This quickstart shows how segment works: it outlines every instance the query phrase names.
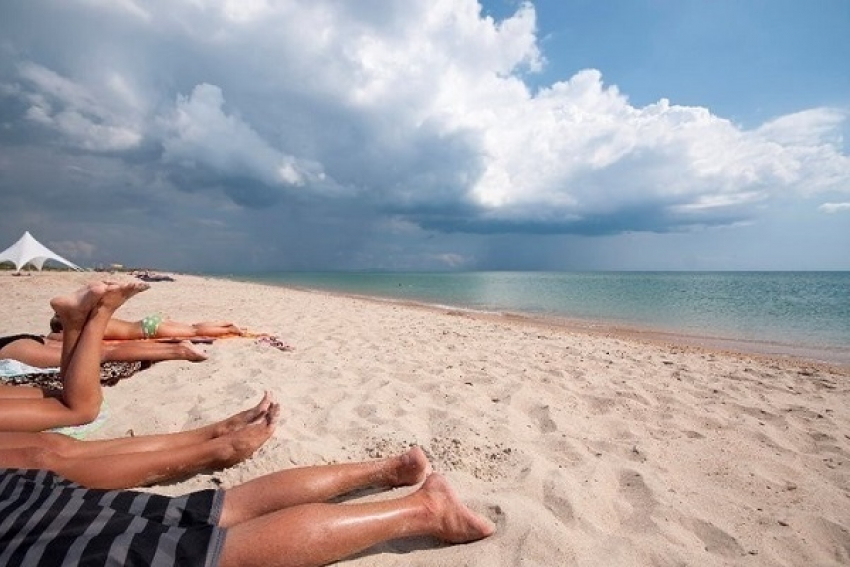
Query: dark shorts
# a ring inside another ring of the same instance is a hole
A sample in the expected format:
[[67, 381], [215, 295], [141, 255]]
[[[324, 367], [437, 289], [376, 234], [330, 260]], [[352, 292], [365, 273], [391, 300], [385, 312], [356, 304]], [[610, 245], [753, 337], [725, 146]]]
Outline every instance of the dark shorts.
[[220, 490], [204, 490], [177, 497], [171, 497], [139, 491], [87, 489], [47, 470], [0, 469], [0, 565], [44, 567], [59, 566], [162, 566], [215, 567], [218, 563], [227, 530], [217, 526], [223, 504], [224, 492]]

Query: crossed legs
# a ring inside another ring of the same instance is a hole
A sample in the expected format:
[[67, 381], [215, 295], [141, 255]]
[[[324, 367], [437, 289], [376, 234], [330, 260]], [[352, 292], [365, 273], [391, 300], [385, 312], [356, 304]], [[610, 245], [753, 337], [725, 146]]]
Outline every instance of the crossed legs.
[[30, 397], [0, 398], [0, 431], [39, 431], [59, 426], [77, 425], [92, 421], [98, 414], [102, 400], [100, 381], [101, 348], [103, 333], [111, 316], [127, 299], [148, 288], [147, 284], [136, 282], [119, 284], [98, 282], [90, 284], [73, 294], [54, 298], [50, 303], [65, 328], [60, 364], [64, 384], [61, 398], [37, 396]]

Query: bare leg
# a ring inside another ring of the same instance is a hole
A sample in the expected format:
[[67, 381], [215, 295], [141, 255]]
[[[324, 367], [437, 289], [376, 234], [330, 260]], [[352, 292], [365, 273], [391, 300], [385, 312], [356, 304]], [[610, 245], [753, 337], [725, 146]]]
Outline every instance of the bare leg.
[[106, 292], [107, 284], [100, 282], [94, 282], [80, 289], [74, 294], [67, 296], [60, 296], [51, 300], [51, 304], [58, 318], [63, 326], [63, 339], [61, 352], [60, 365], [63, 374], [66, 372], [70, 359], [75, 351], [83, 329], [87, 323], [92, 311]]
[[425, 479], [432, 469], [424, 452], [418, 447], [413, 447], [405, 453], [391, 458], [364, 462], [305, 467], [286, 470], [252, 480], [229, 490], [226, 498], [221, 520], [222, 526], [230, 526], [280, 509], [308, 503], [323, 502], [354, 490], [372, 486], [381, 488], [413, 485]]
[[200, 362], [205, 360], [209, 357], [203, 352], [197, 349], [188, 341], [182, 341], [178, 343], [172, 343], [141, 341], [122, 341], [104, 343], [102, 360], [107, 361], [148, 361], [185, 360], [193, 362]]
[[237, 327], [231, 323], [223, 322], [201, 322], [193, 324], [189, 324], [170, 320], [165, 320], [160, 323], [156, 333], [156, 338], [189, 338], [199, 336], [215, 337], [234, 334], [241, 335], [242, 331]]
[[[230, 526], [223, 550], [221, 567], [262, 565], [291, 566], [315, 566], [328, 564], [388, 540], [414, 536], [432, 536], [453, 543], [469, 542], [489, 536], [495, 531], [493, 525], [464, 506], [445, 479], [437, 474], [431, 474], [417, 492], [398, 499], [358, 504], [333, 504], [315, 503], [296, 505]], [[314, 475], [322, 476], [322, 467], [312, 467]], [[234, 489], [229, 491], [225, 501], [225, 509], [232, 493]], [[294, 485], [289, 488], [296, 493], [301, 486]], [[340, 471], [333, 471], [331, 476], [337, 476]]]
[[44, 392], [39, 388], [28, 386], [17, 386], [0, 384], [0, 399], [44, 399]]
[[[225, 468], [242, 461], [254, 453], [273, 433], [278, 415], [277, 406], [273, 404], [270, 409], [259, 418], [242, 428], [202, 442], [185, 445], [179, 436], [171, 437], [179, 441], [175, 445], [153, 450], [132, 451], [106, 454], [89, 454], [81, 456], [68, 456], [43, 446], [20, 448], [0, 449], [0, 464], [5, 467], [22, 468], [34, 468], [50, 470], [82, 485], [93, 488], [111, 489], [132, 488], [185, 477], [203, 470]], [[162, 443], [160, 438], [155, 444]], [[46, 436], [49, 434], [32, 434]]]
[[134, 282], [127, 284], [115, 284], [93, 283], [72, 295], [55, 298], [51, 304], [64, 325], [65, 335], [63, 343], [61, 372], [64, 380], [62, 398], [0, 399], [0, 431], [38, 431], [54, 427], [87, 423], [97, 416], [102, 400], [102, 393], [100, 385], [100, 366], [102, 334], [110, 315], [130, 297], [146, 289], [147, 285]]
[[[189, 341], [182, 341], [178, 343], [146, 341], [139, 339], [110, 342], [104, 342], [101, 351], [101, 361], [150, 361], [185, 360], [193, 362], [200, 362], [209, 358], [203, 351], [199, 350]], [[63, 354], [64, 341], [48, 339], [44, 345], [29, 339], [22, 339], [5, 346], [0, 354], [0, 358], [10, 358], [38, 368], [50, 368], [60, 366]]]
[[231, 323], [225, 322], [198, 322], [193, 325], [196, 335], [201, 336], [207, 336], [212, 337], [228, 335], [242, 335], [243, 331], [237, 326]]
[[145, 338], [140, 321], [127, 321], [116, 318], [112, 318], [107, 325], [106, 330], [103, 337], [108, 340], [140, 340]]
[[90, 421], [96, 417], [102, 401], [100, 381], [101, 346], [104, 332], [113, 313], [131, 297], [149, 288], [147, 284], [134, 282], [121, 284], [93, 284], [86, 289], [87, 293], [56, 298], [50, 303], [62, 323], [64, 330], [62, 362], [63, 390], [62, 399], [66, 406], [88, 418], [83, 421], [60, 425], [70, 425]]
[[256, 406], [236, 414], [224, 420], [195, 429], [173, 433], [137, 436], [111, 439], [81, 441], [61, 434], [45, 432], [0, 432], [0, 449], [40, 448], [55, 452], [64, 457], [89, 457], [164, 450], [190, 445], [195, 445], [236, 432], [262, 419], [270, 419], [275, 423], [279, 414], [279, 405], [274, 402], [267, 391], [263, 398]]

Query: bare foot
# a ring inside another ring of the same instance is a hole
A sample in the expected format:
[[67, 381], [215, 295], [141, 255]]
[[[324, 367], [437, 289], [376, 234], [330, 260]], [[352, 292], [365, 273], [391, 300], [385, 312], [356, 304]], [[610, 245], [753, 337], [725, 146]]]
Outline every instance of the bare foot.
[[102, 282], [93, 282], [70, 294], [56, 297], [51, 300], [50, 304], [63, 326], [66, 328], [75, 324], [81, 326], [86, 320], [90, 313], [102, 298], [107, 290], [107, 285]]
[[264, 417], [267, 425], [275, 427], [279, 419], [280, 415], [280, 404], [274, 401], [270, 406]]
[[491, 535], [495, 532], [495, 526], [486, 519], [474, 513], [462, 503], [455, 492], [444, 477], [436, 473], [430, 475], [417, 493], [422, 495], [426, 500], [426, 505], [434, 517], [435, 527], [431, 534], [445, 541], [452, 543], [464, 543], [482, 539]]
[[106, 284], [106, 290], [100, 302], [100, 305], [113, 312], [117, 309], [133, 296], [150, 288], [149, 284], [142, 282], [135, 281], [131, 282], [110, 282]]
[[180, 348], [184, 359], [191, 362], [201, 362], [208, 359], [208, 355], [194, 346], [191, 341], [186, 340], [179, 343]]
[[408, 486], [416, 484], [424, 480], [432, 471], [431, 465], [423, 450], [418, 446], [413, 446], [405, 453], [392, 458], [394, 468], [390, 471], [389, 476], [388, 485], [392, 487], [401, 486]]
[[228, 322], [204, 322], [200, 323], [192, 324], [196, 336], [204, 336], [217, 337], [231, 335], [241, 336], [244, 333], [235, 325]]
[[234, 335], [240, 336], [244, 333], [239, 327], [232, 323], [221, 323], [218, 325], [219, 329], [218, 330], [219, 334], [224, 335]]
[[247, 410], [238, 413], [228, 418], [210, 426], [211, 437], [219, 437], [240, 429], [252, 423], [265, 416], [273, 403], [273, 399], [270, 393], [266, 391], [263, 397], [257, 405]]
[[274, 432], [279, 414], [280, 408], [278, 404], [272, 403], [267, 411], [257, 419], [242, 428], [216, 439], [229, 444], [229, 451], [222, 455], [220, 466], [227, 467], [234, 465], [248, 458], [268, 440]]

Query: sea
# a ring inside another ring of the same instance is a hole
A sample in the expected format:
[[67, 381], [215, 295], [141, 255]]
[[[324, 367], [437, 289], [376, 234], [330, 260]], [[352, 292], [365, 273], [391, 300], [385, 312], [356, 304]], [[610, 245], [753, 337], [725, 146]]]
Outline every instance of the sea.
[[850, 272], [735, 272], [456, 272], [422, 273], [356, 272], [289, 272], [228, 275], [231, 279], [357, 295], [388, 301], [412, 302], [453, 309], [524, 316], [596, 329], [656, 334], [665, 338], [741, 351], [790, 356], [850, 366]]

